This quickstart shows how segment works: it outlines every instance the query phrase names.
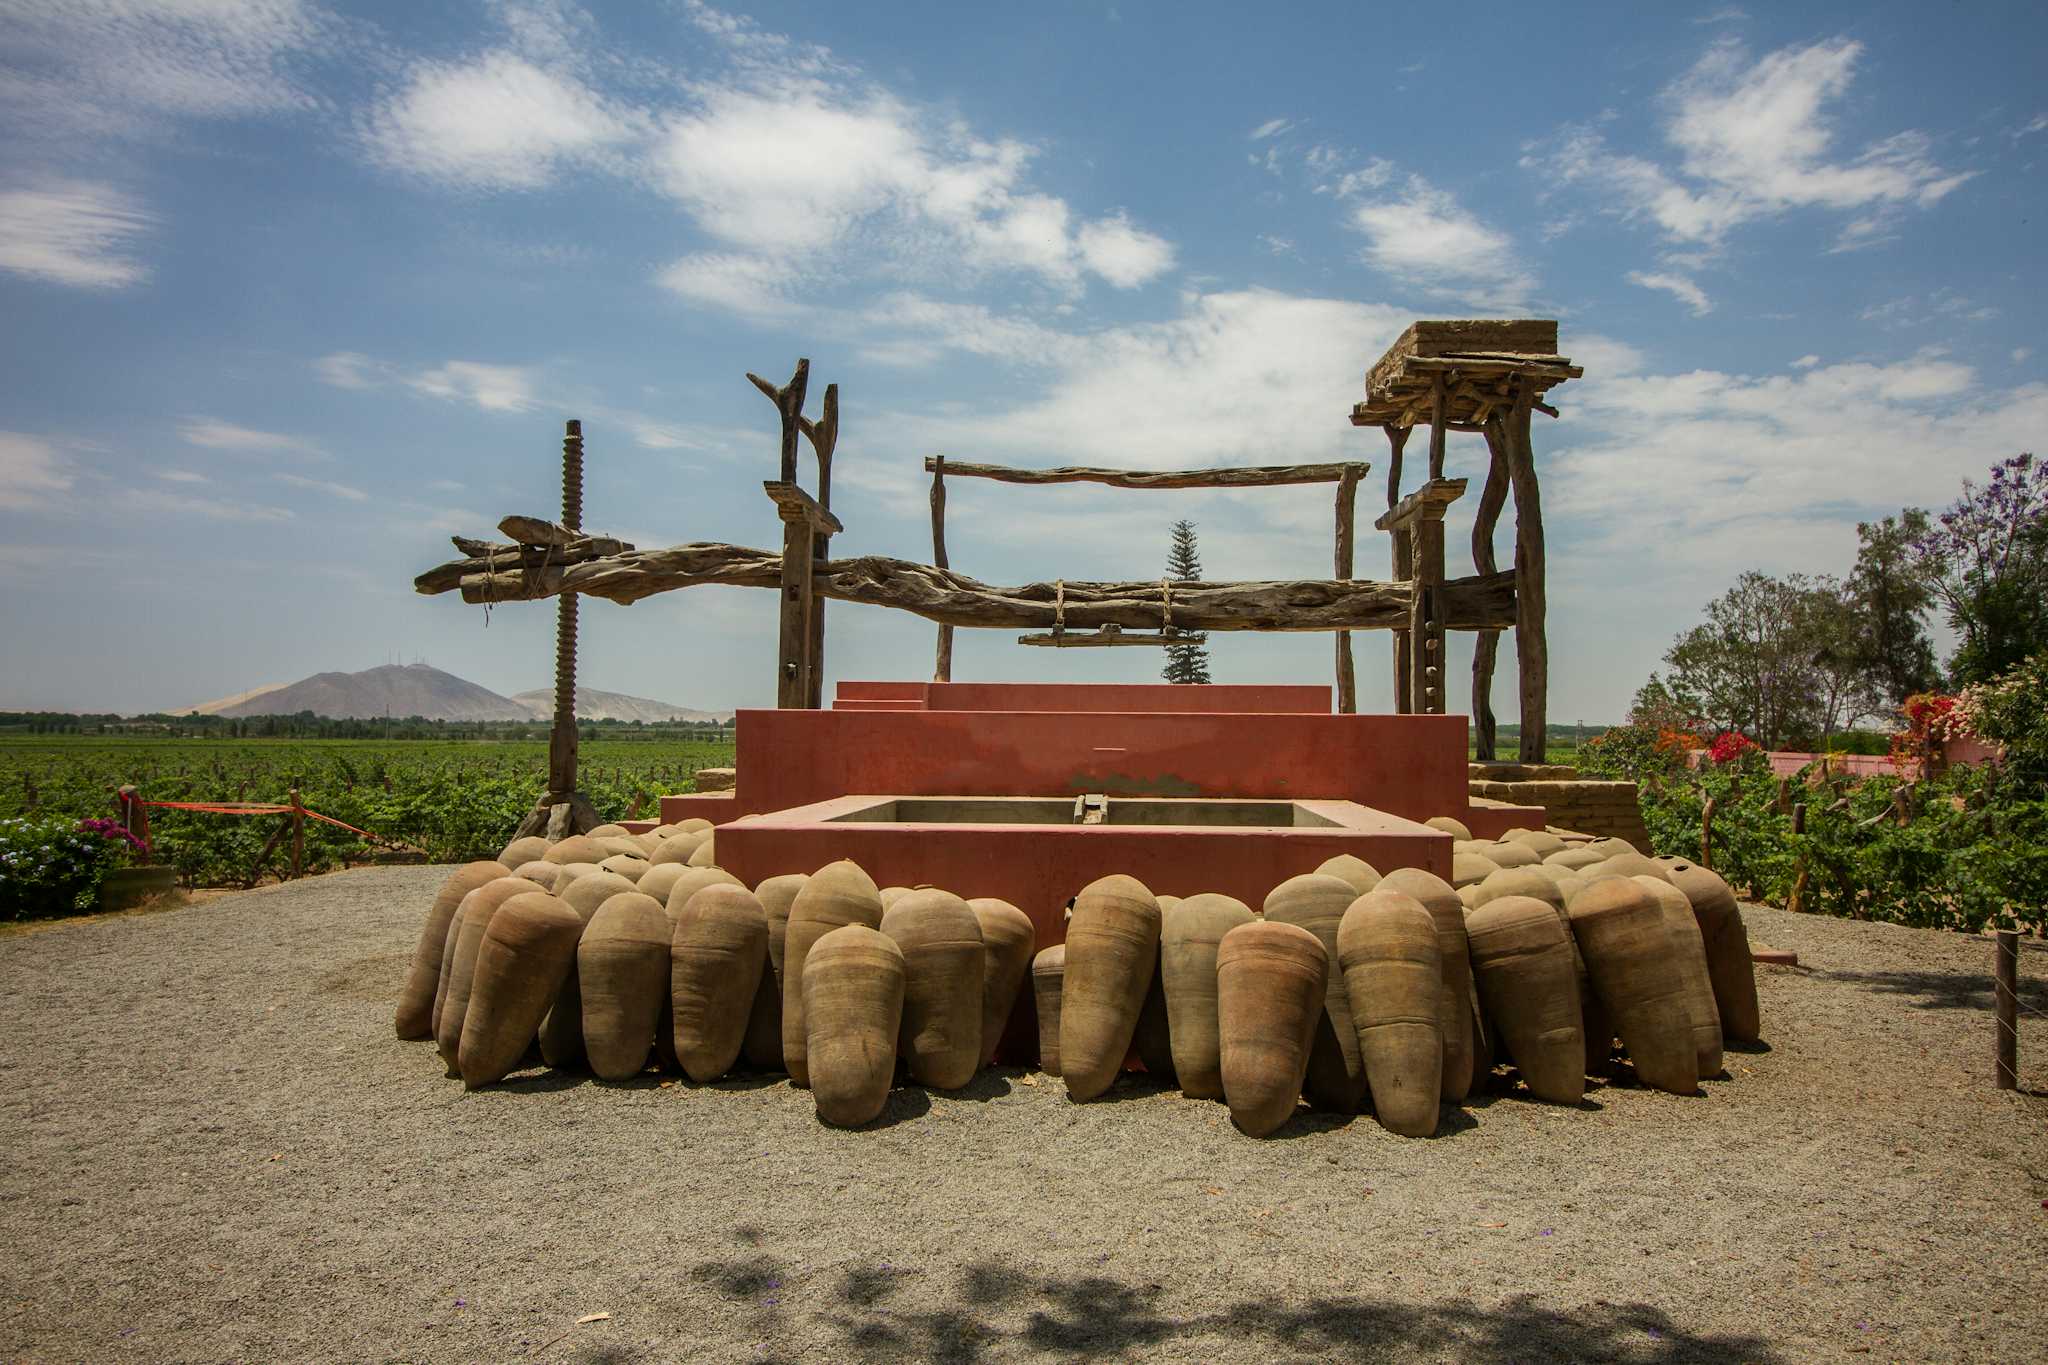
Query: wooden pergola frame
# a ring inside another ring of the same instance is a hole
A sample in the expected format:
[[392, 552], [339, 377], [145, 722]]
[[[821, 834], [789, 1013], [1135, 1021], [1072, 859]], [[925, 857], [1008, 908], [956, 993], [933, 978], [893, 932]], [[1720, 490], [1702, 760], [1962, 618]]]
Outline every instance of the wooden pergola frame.
[[[1038, 469], [949, 461], [943, 456], [927, 456], [923, 465], [932, 478], [930, 501], [935, 565], [949, 568], [945, 533], [946, 475], [1030, 486], [1090, 483], [1131, 490], [1229, 489], [1335, 483], [1335, 580], [1350, 580], [1354, 572], [1356, 488], [1371, 468], [1365, 461], [1158, 471], [1079, 466]], [[1173, 583], [1161, 580], [1161, 625], [1157, 633], [1125, 633], [1119, 625], [1106, 625], [1091, 635], [1068, 635], [1062, 613], [1049, 633], [1019, 637], [1019, 644], [1055, 647], [1159, 646], [1199, 642], [1204, 638], [1173, 625]], [[1338, 630], [1336, 635], [1336, 703], [1340, 713], [1356, 711], [1355, 675], [1349, 630]], [[938, 629], [934, 681], [951, 681], [954, 626], [941, 624]]]
[[[469, 603], [562, 598], [550, 788], [535, 817], [575, 823], [574, 637], [578, 594], [627, 603], [658, 593], [704, 584], [774, 588], [781, 600], [777, 650], [777, 706], [818, 709], [822, 704], [824, 602], [831, 598], [913, 612], [939, 625], [936, 677], [948, 681], [955, 627], [1048, 630], [1055, 645], [1067, 629], [1096, 629], [1101, 643], [1172, 643], [1204, 631], [1331, 632], [1336, 636], [1337, 705], [1343, 713], [1357, 709], [1350, 631], [1381, 628], [1395, 632], [1396, 710], [1443, 712], [1445, 633], [1474, 630], [1473, 713], [1481, 758], [1492, 757], [1495, 729], [1489, 696], [1500, 631], [1516, 629], [1522, 708], [1522, 759], [1543, 759], [1547, 684], [1541, 508], [1529, 435], [1531, 412], [1557, 413], [1543, 395], [1583, 372], [1557, 353], [1555, 321], [1416, 322], [1372, 369], [1352, 423], [1383, 428], [1389, 442], [1388, 511], [1374, 525], [1392, 535], [1394, 582], [1355, 579], [1355, 490], [1371, 466], [1352, 462], [1166, 471], [1073, 467], [1033, 470], [926, 458], [932, 482], [933, 564], [875, 556], [828, 560], [829, 538], [844, 528], [830, 510], [830, 473], [840, 428], [837, 385], [827, 386], [820, 420], [803, 416], [810, 362], [801, 359], [786, 385], [746, 376], [776, 407], [780, 424], [779, 477], [763, 484], [785, 530], [780, 554], [712, 541], [645, 550], [581, 530], [582, 425], [567, 426], [563, 520], [509, 515], [498, 524], [505, 541], [451, 537], [462, 557], [416, 576], [415, 590], [428, 595], [457, 591]], [[1130, 489], [1233, 488], [1336, 483], [1334, 578], [1284, 581], [1056, 581], [992, 587], [949, 569], [944, 524], [946, 474], [1026, 485], [1089, 482]], [[1482, 433], [1492, 457], [1473, 532], [1474, 575], [1450, 579], [1444, 572], [1444, 514], [1467, 482], [1444, 478], [1445, 437], [1450, 430]], [[1400, 492], [1403, 447], [1417, 424], [1431, 426], [1427, 480], [1405, 499]], [[1493, 531], [1511, 493], [1516, 511], [1515, 567], [1504, 573], [1494, 563]], [[798, 484], [799, 437], [809, 441], [819, 465], [815, 497]]]

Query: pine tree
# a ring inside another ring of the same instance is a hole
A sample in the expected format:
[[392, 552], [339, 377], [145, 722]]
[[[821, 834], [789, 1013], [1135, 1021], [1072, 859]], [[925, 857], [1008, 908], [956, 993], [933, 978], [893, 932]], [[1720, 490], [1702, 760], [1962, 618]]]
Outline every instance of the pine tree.
[[[1206, 645], [1191, 642], [1167, 646], [1163, 676], [1166, 682], [1174, 684], [1207, 684], [1211, 682]], [[1194, 523], [1184, 519], [1173, 524], [1167, 576], [1175, 582], [1199, 581], [1202, 576]]]

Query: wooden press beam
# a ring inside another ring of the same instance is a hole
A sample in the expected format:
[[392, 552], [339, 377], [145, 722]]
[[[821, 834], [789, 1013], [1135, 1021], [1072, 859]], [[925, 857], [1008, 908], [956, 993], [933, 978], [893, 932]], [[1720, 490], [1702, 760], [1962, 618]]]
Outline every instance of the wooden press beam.
[[[1149, 471], [1091, 467], [1064, 467], [1036, 469], [947, 461], [944, 470], [955, 477], [988, 479], [1005, 483], [1038, 485], [1085, 482], [1136, 490], [1258, 487], [1340, 482], [1355, 464], [1348, 462], [1169, 471]], [[925, 457], [925, 471], [937, 473], [940, 457]]]

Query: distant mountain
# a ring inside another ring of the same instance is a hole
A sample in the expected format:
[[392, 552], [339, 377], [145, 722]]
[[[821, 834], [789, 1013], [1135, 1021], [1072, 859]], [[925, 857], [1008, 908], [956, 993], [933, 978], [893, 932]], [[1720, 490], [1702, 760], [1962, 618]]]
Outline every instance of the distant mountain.
[[[659, 701], [578, 686], [576, 710], [579, 719], [596, 720], [640, 721], [644, 723], [725, 721], [731, 719], [733, 712], [708, 712]], [[516, 693], [510, 700], [528, 708], [534, 719], [552, 719], [555, 695], [551, 687]]]
[[[170, 713], [216, 715], [233, 718], [310, 712], [321, 717], [364, 719], [419, 716], [432, 720], [465, 721], [545, 721], [553, 715], [552, 689], [534, 690], [509, 698], [429, 665], [383, 665], [356, 673], [324, 672], [291, 684], [259, 688]], [[588, 688], [578, 688], [579, 719], [655, 722], [729, 720], [732, 712], [712, 713], [673, 704]]]

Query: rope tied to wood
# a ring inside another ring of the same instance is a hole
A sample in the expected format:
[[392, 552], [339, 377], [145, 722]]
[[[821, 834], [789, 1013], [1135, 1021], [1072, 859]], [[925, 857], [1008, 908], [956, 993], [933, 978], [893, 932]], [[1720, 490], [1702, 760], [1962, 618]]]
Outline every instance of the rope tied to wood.
[[1162, 578], [1161, 582], [1162, 600], [1163, 605], [1162, 612], [1163, 619], [1162, 628], [1162, 633], [1171, 634], [1173, 630], [1171, 615], [1172, 608], [1171, 597], [1171, 580]]
[[1064, 579], [1055, 579], [1055, 614], [1053, 634], [1064, 634]]

